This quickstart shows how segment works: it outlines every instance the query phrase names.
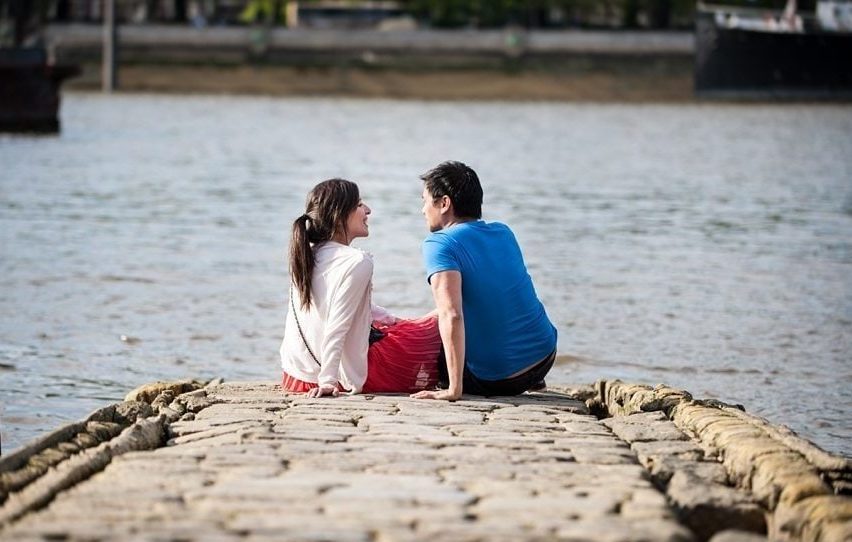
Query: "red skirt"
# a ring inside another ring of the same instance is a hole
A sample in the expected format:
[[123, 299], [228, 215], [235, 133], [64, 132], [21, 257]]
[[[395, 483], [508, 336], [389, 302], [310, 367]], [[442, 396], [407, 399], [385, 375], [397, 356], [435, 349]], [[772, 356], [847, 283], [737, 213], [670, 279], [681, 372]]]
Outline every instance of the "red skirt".
[[[411, 393], [422, 390], [435, 388], [438, 380], [438, 370], [437, 361], [442, 345], [436, 316], [414, 320], [404, 320], [389, 326], [373, 324], [386, 333], [385, 337], [371, 345], [368, 350], [367, 377], [362, 389], [362, 393]], [[305, 393], [318, 384], [303, 381], [284, 373], [282, 385], [287, 392]]]

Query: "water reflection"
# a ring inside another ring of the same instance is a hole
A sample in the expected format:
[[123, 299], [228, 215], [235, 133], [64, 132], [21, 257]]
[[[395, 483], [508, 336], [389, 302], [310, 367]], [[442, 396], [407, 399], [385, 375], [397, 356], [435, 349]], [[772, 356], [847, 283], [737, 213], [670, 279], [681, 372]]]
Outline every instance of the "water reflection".
[[0, 311], [0, 357], [0, 383], [4, 451], [63, 421], [77, 419], [139, 384], [156, 379], [223, 376], [230, 379], [275, 379], [286, 292], [285, 252], [289, 220], [300, 213], [306, 191], [316, 181], [341, 174], [359, 182], [373, 210], [371, 237], [359, 244], [376, 256], [375, 297], [404, 316], [422, 313], [432, 302], [421, 269], [419, 243], [425, 232], [420, 211], [418, 174], [447, 157], [469, 162], [485, 181], [485, 218], [509, 222], [518, 234], [539, 292], [560, 332], [560, 352], [574, 357], [558, 366], [551, 381], [577, 384], [612, 377], [685, 387], [696, 395], [732, 401], [793, 428], [832, 450], [849, 451], [852, 432], [845, 421], [852, 410], [852, 277], [852, 108], [808, 106], [486, 104], [208, 97], [68, 95], [63, 103], [63, 134], [54, 138], [0, 137], [0, 241]]

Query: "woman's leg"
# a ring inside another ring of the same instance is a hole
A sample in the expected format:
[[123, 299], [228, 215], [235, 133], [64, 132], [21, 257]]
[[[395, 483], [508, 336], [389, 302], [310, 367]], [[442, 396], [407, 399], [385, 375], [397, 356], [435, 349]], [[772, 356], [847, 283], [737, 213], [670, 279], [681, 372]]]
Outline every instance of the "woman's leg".
[[369, 346], [367, 379], [362, 389], [363, 393], [411, 393], [425, 389], [433, 389], [438, 381], [438, 357], [441, 351], [441, 341], [436, 317], [429, 317], [415, 320], [404, 320], [394, 325], [382, 328], [387, 336]]
[[282, 387], [285, 391], [293, 393], [306, 393], [310, 390], [317, 387], [317, 384], [303, 381], [292, 376], [285, 372], [284, 371], [282, 379]]

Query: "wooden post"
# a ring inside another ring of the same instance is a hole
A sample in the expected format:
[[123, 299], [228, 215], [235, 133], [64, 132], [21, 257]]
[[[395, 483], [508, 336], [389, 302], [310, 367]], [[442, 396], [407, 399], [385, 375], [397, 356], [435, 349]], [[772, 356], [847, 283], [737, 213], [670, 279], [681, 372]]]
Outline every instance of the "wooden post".
[[102, 81], [102, 90], [106, 93], [110, 93], [116, 89], [118, 84], [117, 69], [117, 42], [118, 40], [116, 23], [115, 0], [104, 0], [103, 27]]
[[289, 28], [298, 28], [299, 24], [299, 3], [296, 1], [287, 1], [285, 5], [286, 27]]

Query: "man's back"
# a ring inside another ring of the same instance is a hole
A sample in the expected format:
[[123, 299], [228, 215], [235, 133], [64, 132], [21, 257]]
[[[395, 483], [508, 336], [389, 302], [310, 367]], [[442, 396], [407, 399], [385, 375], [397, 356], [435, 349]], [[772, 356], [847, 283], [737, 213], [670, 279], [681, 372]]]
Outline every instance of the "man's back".
[[525, 368], [549, 355], [556, 348], [556, 332], [536, 294], [517, 242], [512, 232], [506, 225], [475, 220], [454, 225], [432, 233], [423, 243], [423, 252], [428, 278], [437, 272], [454, 270], [460, 272], [462, 277], [462, 298], [466, 347], [465, 362], [470, 371], [479, 378], [487, 380], [501, 380]]

